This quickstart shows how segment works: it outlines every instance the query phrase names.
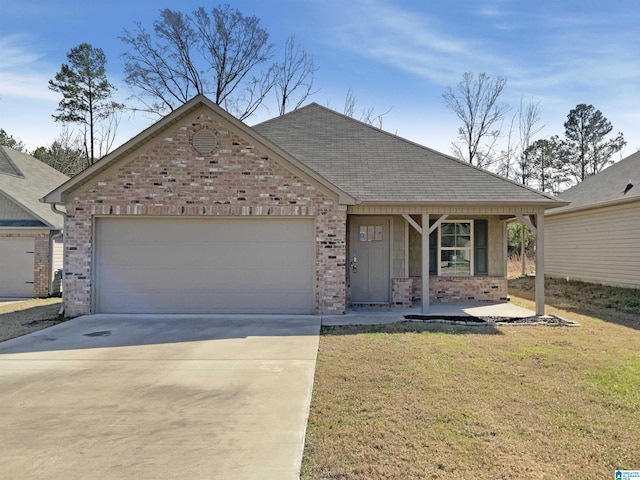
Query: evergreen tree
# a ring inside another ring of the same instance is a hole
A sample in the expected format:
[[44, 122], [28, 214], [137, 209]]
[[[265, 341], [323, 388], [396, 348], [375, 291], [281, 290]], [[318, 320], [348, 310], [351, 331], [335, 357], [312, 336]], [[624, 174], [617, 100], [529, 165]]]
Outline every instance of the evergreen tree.
[[[56, 92], [61, 93], [63, 97], [58, 106], [57, 114], [53, 115], [54, 120], [64, 123], [76, 123], [84, 126], [85, 152], [90, 164], [94, 163], [96, 156], [95, 146], [99, 123], [118, 113], [125, 107], [111, 99], [116, 89], [107, 79], [105, 71], [106, 58], [102, 49], [93, 47], [85, 42], [72, 49], [67, 55], [68, 64], [62, 64], [61, 69], [49, 83], [49, 88]], [[108, 131], [109, 136], [115, 135], [115, 131]]]
[[572, 176], [579, 182], [583, 181], [589, 176], [594, 175], [613, 162], [611, 158], [613, 154], [621, 150], [626, 144], [622, 133], [618, 133], [617, 137], [607, 140], [606, 138], [613, 128], [612, 124], [603, 115], [601, 111], [595, 109], [593, 105], [580, 104], [571, 110], [564, 125], [565, 129], [566, 165]]

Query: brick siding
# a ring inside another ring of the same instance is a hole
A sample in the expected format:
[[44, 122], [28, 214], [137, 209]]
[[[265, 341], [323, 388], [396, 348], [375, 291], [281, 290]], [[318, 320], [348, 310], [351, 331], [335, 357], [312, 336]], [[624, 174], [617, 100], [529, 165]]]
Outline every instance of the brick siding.
[[[66, 206], [68, 214], [66, 221], [64, 291], [65, 315], [72, 316], [91, 313], [92, 297], [92, 256], [93, 220], [95, 216], [174, 216], [178, 217], [235, 216], [311, 216], [315, 218], [316, 253], [316, 311], [320, 313], [345, 313], [346, 210], [316, 186], [302, 180], [223, 124], [201, 110], [165, 132], [156, 140], [138, 150], [88, 186], [80, 189]], [[191, 144], [194, 133], [207, 128], [216, 134], [218, 148], [209, 154], [198, 153]]]
[[[430, 302], [455, 302], [478, 301], [503, 301], [507, 299], [508, 291], [508, 283], [506, 277], [491, 277], [481, 276], [465, 277], [443, 276], [429, 276], [429, 286]], [[422, 277], [412, 277], [413, 283], [413, 298], [421, 298]]]

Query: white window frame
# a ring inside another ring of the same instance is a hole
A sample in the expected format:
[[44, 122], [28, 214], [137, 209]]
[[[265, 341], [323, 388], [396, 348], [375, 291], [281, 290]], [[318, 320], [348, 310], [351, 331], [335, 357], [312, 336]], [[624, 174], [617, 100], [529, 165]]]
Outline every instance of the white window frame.
[[[442, 250], [453, 251], [453, 250], [462, 251], [469, 251], [469, 257], [470, 261], [469, 268], [469, 275], [456, 275], [446, 274], [446, 276], [469, 277], [474, 277], [474, 220], [449, 220], [444, 222], [443, 222], [438, 226], [437, 253], [437, 270], [438, 276], [443, 276], [441, 269], [442, 258], [441, 254]], [[443, 249], [441, 236], [441, 229], [445, 224], [464, 223], [469, 224], [470, 228], [470, 245], [467, 247], [446, 247]]]

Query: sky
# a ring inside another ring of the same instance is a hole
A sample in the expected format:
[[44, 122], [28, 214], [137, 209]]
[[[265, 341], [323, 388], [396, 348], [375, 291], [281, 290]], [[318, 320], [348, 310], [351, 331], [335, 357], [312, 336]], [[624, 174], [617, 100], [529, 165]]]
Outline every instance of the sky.
[[[150, 30], [162, 7], [189, 13], [201, 6], [208, 9], [226, 2], [246, 15], [259, 17], [278, 53], [282, 51], [286, 38], [292, 34], [313, 58], [317, 70], [314, 82], [316, 93], [307, 100], [342, 112], [348, 90], [356, 97], [358, 112], [371, 108], [382, 117], [382, 129], [448, 154], [461, 122], [445, 107], [442, 96], [448, 87], [455, 87], [465, 72], [505, 77], [507, 83], [501, 99], [512, 107], [502, 129], [506, 130], [521, 101], [538, 103], [543, 128], [535, 138], [563, 135], [567, 113], [581, 103], [592, 104], [614, 125], [612, 135], [622, 131], [628, 143], [620, 158], [640, 150], [640, 4], [635, 0], [454, 0], [233, 0], [217, 2], [202, 0], [150, 0], [95, 2], [84, 0], [0, 0], [0, 128], [24, 142], [29, 152], [39, 146], [49, 146], [60, 134], [62, 126], [51, 119], [62, 96], [48, 89], [48, 82], [60, 69], [70, 49], [84, 42], [103, 49], [107, 59], [107, 77], [118, 89], [117, 98], [134, 107], [129, 88], [123, 81], [125, 45], [118, 37], [139, 22]], [[123, 144], [159, 118], [124, 113], [119, 127], [115, 145]], [[270, 108], [264, 108], [245, 122], [251, 125], [278, 115], [273, 100]]]

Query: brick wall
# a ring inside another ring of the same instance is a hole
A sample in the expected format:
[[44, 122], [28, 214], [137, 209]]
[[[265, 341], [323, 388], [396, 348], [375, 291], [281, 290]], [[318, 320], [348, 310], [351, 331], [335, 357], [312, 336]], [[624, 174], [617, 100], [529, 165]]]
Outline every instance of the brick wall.
[[392, 278], [392, 304], [396, 306], [408, 307], [412, 307], [412, 299], [413, 297], [412, 292], [413, 286], [413, 282], [412, 278]]
[[[503, 301], [507, 299], [508, 291], [508, 283], [506, 277], [463, 277], [441, 276], [429, 276], [429, 286], [430, 302], [455, 302], [478, 301]], [[421, 298], [422, 277], [412, 277], [413, 283], [413, 292], [414, 298]]]
[[50, 249], [50, 234], [41, 234], [34, 237], [34, 297], [49, 297], [49, 290], [51, 274]]
[[36, 233], [24, 232], [18, 233], [2, 232], [0, 237], [22, 237], [33, 238], [34, 264], [33, 278], [34, 286], [33, 297], [49, 297], [50, 269], [50, 251], [49, 247], [50, 233]]
[[[68, 216], [66, 221], [64, 297], [65, 315], [74, 316], [91, 313], [91, 294], [92, 228], [94, 216], [116, 215], [173, 216], [311, 216], [315, 218], [316, 240], [316, 311], [324, 313], [344, 313], [345, 302], [346, 209], [341, 209], [334, 200], [317, 187], [300, 179], [269, 156], [209, 115], [209, 110], [201, 109], [129, 157], [81, 191], [66, 205]], [[193, 134], [206, 128], [215, 133], [219, 148], [208, 154], [198, 153], [191, 145]]]

